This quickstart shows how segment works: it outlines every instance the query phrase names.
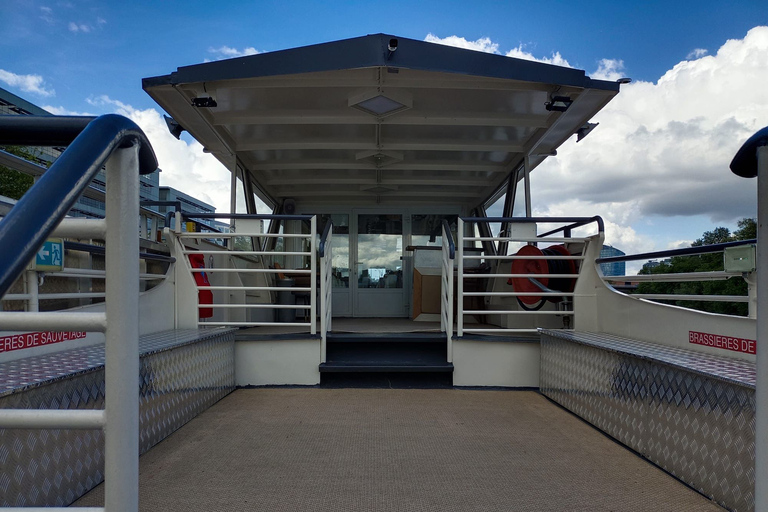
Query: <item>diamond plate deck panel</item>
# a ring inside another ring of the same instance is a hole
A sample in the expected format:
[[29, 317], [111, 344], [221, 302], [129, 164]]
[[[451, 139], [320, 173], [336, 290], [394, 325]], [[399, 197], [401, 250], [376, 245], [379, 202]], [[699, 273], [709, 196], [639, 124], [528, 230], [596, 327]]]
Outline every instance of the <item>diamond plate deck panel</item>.
[[[659, 345], [641, 342], [625, 343], [623, 338], [571, 332], [553, 334], [547, 331], [542, 333], [541, 350], [541, 392], [725, 507], [738, 512], [754, 510], [754, 479], [755, 399], [753, 374], [747, 371], [742, 374], [737, 371], [743, 362], [709, 355], [701, 365], [682, 349], [661, 350], [656, 360], [652, 349]], [[703, 371], [704, 367], [713, 368], [713, 375]]]
[[[143, 337], [140, 343], [140, 450], [142, 454], [234, 389], [234, 335], [231, 329], [178, 331]], [[44, 430], [0, 429], [0, 506], [66, 506], [102, 481], [104, 462], [104, 436], [100, 430], [72, 430], [66, 429]], [[60, 353], [15, 361], [0, 366], [0, 373], [12, 366], [17, 372], [2, 375], [5, 387], [0, 395], [0, 408], [47, 409], [100, 409], [104, 407], [105, 392], [103, 362], [103, 347], [89, 347]]]

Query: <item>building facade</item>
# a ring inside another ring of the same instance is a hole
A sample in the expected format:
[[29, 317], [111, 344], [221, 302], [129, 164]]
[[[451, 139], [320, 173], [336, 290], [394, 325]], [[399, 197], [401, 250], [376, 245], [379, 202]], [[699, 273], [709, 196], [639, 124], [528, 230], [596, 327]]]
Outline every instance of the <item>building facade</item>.
[[[26, 115], [49, 116], [53, 114], [25, 100], [4, 89], [0, 88], [0, 115]], [[95, 197], [87, 197], [85, 195], [80, 197], [70, 211], [68, 215], [76, 217], [101, 218], [105, 217], [105, 208], [104, 201]], [[59, 156], [64, 151], [65, 147], [32, 147], [28, 146], [23, 148], [26, 160], [32, 163], [45, 168], [49, 167]], [[148, 175], [140, 175], [140, 200], [159, 200], [159, 171]], [[88, 195], [95, 196], [103, 196], [106, 184], [104, 170], [102, 169], [93, 180], [90, 185], [91, 190], [98, 193]], [[13, 148], [4, 148], [0, 145], [0, 149], [13, 153]]]
[[[619, 276], [626, 275], [626, 262], [618, 262], [602, 263], [599, 265], [604, 276]], [[625, 256], [624, 252], [616, 248], [609, 245], [603, 245], [600, 254], [600, 258], [620, 256]]]

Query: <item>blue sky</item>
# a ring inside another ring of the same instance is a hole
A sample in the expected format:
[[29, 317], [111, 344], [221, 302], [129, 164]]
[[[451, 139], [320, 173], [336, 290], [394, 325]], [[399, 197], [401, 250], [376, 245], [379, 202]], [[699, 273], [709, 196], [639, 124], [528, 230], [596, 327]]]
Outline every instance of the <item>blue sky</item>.
[[740, 216], [754, 216], [754, 183], [726, 178], [728, 159], [752, 130], [768, 125], [768, 92], [756, 85], [768, 83], [768, 27], [768, 11], [764, 1], [568, 2], [408, 2], [396, 0], [371, 2], [337, 1], [333, 3], [276, 1], [251, 2], [44, 0], [2, 0], [0, 86], [56, 113], [103, 113], [116, 111], [132, 117], [146, 130], [163, 161], [161, 180], [218, 205], [226, 205], [227, 178], [193, 142], [169, 140], [160, 125], [160, 110], [141, 88], [141, 78], [171, 73], [178, 67], [250, 51], [265, 52], [380, 32], [422, 40], [431, 35], [441, 42], [573, 66], [599, 77], [629, 76], [634, 79], [597, 119], [602, 126], [578, 146], [571, 142], [533, 174], [534, 200], [540, 214], [601, 214], [609, 221], [608, 240], [631, 253], [684, 245], [718, 224], [733, 227]]
[[394, 0], [373, 2], [339, 1], [334, 2], [284, 1], [242, 2], [158, 1], [110, 2], [91, 0], [3, 0], [1, 68], [17, 74], [39, 74], [56, 95], [47, 102], [73, 110], [87, 110], [86, 98], [105, 94], [140, 109], [154, 105], [139, 87], [142, 77], [166, 74], [179, 66], [198, 63], [211, 56], [209, 49], [225, 46], [270, 51], [381, 32], [423, 40], [429, 32], [439, 37], [455, 35], [473, 41], [487, 36], [504, 52], [522, 45], [524, 50], [539, 58], [559, 52], [575, 67], [593, 71], [602, 58], [623, 59], [627, 75], [640, 80], [653, 81], [696, 49], [716, 50], [726, 39], [742, 37], [751, 27], [768, 23], [768, 11], [762, 1], [634, 2], [600, 1], [578, 3], [570, 2], [419, 2]]

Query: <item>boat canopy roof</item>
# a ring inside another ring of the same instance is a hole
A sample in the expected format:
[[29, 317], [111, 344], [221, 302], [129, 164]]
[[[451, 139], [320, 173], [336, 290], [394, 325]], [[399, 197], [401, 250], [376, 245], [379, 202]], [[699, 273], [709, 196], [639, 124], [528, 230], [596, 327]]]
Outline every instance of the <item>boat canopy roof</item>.
[[288, 197], [305, 203], [343, 205], [408, 205], [452, 204], [472, 208], [503, 192], [510, 177], [518, 181], [526, 155], [532, 170], [586, 123], [619, 92], [619, 83], [592, 79], [579, 70], [386, 35], [381, 34], [183, 67], [168, 75], [143, 79], [143, 89], [183, 127], [231, 171], [238, 164], [263, 200], [276, 205]]

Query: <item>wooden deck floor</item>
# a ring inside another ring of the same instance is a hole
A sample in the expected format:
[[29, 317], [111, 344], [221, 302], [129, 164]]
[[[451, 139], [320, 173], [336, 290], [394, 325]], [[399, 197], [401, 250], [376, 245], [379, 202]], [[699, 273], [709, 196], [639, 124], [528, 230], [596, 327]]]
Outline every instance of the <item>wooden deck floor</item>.
[[[722, 511], [718, 506], [533, 391], [278, 388], [237, 390], [144, 455], [140, 463], [140, 504], [142, 510], [189, 511], [259, 510], [280, 511], [645, 511], [649, 510]], [[103, 484], [75, 503], [79, 506], [103, 505]]]

